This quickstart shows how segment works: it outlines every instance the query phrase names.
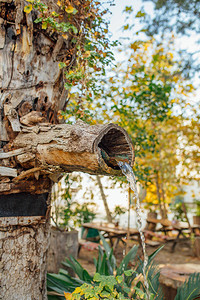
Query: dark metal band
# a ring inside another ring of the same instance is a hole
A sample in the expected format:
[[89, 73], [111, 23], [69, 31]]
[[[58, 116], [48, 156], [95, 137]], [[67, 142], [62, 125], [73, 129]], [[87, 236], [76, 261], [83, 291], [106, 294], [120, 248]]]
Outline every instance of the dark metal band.
[[47, 207], [47, 203], [48, 193], [40, 194], [19, 193], [17, 194], [0, 195], [0, 217], [4, 217], [23, 216], [44, 216], [46, 215]]

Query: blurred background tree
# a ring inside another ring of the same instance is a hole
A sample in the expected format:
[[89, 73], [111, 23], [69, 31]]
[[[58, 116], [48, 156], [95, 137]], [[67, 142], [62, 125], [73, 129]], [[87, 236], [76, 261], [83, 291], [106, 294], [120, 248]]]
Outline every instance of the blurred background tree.
[[154, 5], [154, 9], [153, 16], [148, 14], [146, 15], [144, 27], [147, 35], [156, 37], [158, 43], [172, 33], [179, 37], [185, 37], [191, 43], [192, 40], [193, 47], [186, 47], [189, 49], [179, 49], [179, 54], [184, 55], [184, 58], [182, 66], [182, 71], [185, 75], [189, 77], [194, 76], [194, 73], [198, 73], [200, 69], [198, 55], [200, 51], [198, 46], [200, 39], [200, 0], [191, 1], [183, 0], [179, 1], [175, 0], [143, 0], [144, 5], [148, 2], [152, 2]]

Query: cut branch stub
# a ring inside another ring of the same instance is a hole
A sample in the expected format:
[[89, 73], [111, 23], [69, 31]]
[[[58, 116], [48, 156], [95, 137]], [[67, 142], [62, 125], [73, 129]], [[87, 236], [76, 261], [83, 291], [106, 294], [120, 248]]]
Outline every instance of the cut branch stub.
[[[56, 166], [55, 173], [62, 170], [67, 172], [78, 171], [86, 172], [90, 174], [121, 175], [121, 172], [115, 160], [124, 156], [132, 167], [134, 160], [134, 153], [133, 146], [129, 137], [125, 130], [115, 124], [103, 125], [93, 125], [91, 126], [79, 120], [75, 125], [62, 124], [56, 125], [48, 124], [40, 125], [30, 128], [30, 132], [21, 132], [13, 142], [14, 148], [32, 147], [36, 161], [31, 160], [32, 166], [27, 162], [22, 163], [23, 168], [38, 166], [42, 166], [43, 171], [48, 173], [50, 168], [53, 174], [53, 166]], [[104, 153], [108, 156], [105, 159]]]

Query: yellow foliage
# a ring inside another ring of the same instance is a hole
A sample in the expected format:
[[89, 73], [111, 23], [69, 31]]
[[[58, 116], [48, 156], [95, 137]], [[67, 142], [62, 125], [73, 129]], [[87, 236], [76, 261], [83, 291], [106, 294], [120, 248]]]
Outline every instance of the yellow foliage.
[[74, 7], [71, 5], [70, 5], [66, 7], [65, 10], [68, 14], [69, 12], [69, 14], [74, 12]]
[[69, 37], [68, 34], [62, 34], [62, 36], [66, 41]]
[[29, 14], [32, 10], [32, 4], [30, 4], [24, 7], [24, 12]]
[[46, 29], [47, 27], [47, 23], [45, 22], [46, 23], [42, 23], [42, 29]]
[[146, 192], [146, 196], [144, 200], [142, 201], [144, 202], [154, 204], [158, 204], [157, 194], [156, 187], [154, 184], [149, 184], [147, 187]]
[[73, 294], [69, 293], [64, 292], [65, 299], [67, 300], [71, 300], [72, 299], [72, 295]]
[[75, 294], [79, 293], [77, 294], [83, 295], [83, 291], [82, 291], [81, 287], [77, 287], [74, 291], [73, 293]]

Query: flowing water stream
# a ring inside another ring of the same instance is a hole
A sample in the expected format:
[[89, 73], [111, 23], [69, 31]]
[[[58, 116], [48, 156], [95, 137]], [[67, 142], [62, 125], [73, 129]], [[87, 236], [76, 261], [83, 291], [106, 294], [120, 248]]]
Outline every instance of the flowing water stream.
[[133, 196], [136, 201], [136, 220], [137, 228], [140, 234], [141, 241], [143, 252], [144, 257], [143, 268], [144, 283], [146, 290], [147, 295], [147, 299], [149, 300], [149, 287], [146, 274], [147, 270], [148, 260], [148, 256], [146, 252], [145, 238], [142, 229], [142, 222], [141, 215], [140, 202], [138, 193], [136, 183], [135, 177], [133, 171], [131, 167], [128, 163], [120, 161], [119, 160], [118, 164], [122, 171], [122, 172], [126, 177], [130, 185], [131, 190], [134, 192], [134, 196]]

